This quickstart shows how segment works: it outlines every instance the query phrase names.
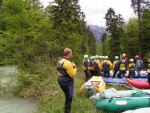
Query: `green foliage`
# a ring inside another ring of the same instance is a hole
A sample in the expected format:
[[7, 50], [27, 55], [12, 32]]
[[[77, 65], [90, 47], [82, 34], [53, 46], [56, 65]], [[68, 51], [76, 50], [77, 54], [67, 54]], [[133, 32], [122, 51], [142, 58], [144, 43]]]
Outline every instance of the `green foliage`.
[[[111, 8], [110, 7], [105, 15], [107, 30], [111, 35], [110, 47], [111, 55], [110, 57], [113, 58], [113, 56], [115, 56], [117, 54], [121, 52], [120, 46], [121, 40], [122, 34], [123, 36], [124, 28], [124, 19], [123, 19], [121, 14], [117, 15], [116, 15], [114, 10]], [[116, 46], [117, 45], [119, 46]]]
[[142, 51], [142, 55], [145, 56], [149, 51], [148, 47], [149, 48], [150, 48], [150, 44], [146, 43], [150, 41], [150, 37], [149, 39], [150, 35], [150, 8], [149, 10], [145, 10], [143, 13], [142, 19], [141, 22], [141, 34], [142, 38], [141, 39]]
[[[43, 96], [46, 96], [51, 95], [56, 91], [57, 87], [54, 85], [56, 83], [57, 76], [56, 69], [54, 68], [49, 69], [51, 68], [48, 69], [46, 69], [40, 70], [44, 72], [42, 72], [39, 74], [33, 74], [21, 72], [19, 76], [18, 77], [18, 82], [17, 84], [19, 92], [19, 95], [24, 97], [27, 98], [35, 98], [40, 100]], [[54, 84], [53, 83], [54, 81]]]
[[122, 51], [127, 54], [128, 54], [129, 59], [130, 58], [135, 58], [133, 57], [137, 54], [138, 50], [138, 44], [137, 46], [138, 40], [138, 25], [137, 21], [138, 22], [136, 18], [130, 18], [126, 26], [125, 25], [125, 30], [124, 37], [123, 37], [121, 42], [122, 46]]
[[112, 56], [110, 50], [110, 45], [111, 37], [106, 36], [104, 42], [102, 43], [103, 45], [103, 53], [104, 57], [105, 55], [110, 56]]
[[[57, 42], [57, 44], [55, 48], [59, 48], [54, 50], [57, 52], [55, 53], [59, 53], [54, 56], [58, 57], [62, 52], [62, 51], [65, 47], [69, 47], [73, 50], [75, 55], [74, 56], [76, 61], [82, 60], [81, 59], [80, 53], [84, 54], [93, 51], [88, 48], [92, 46], [92, 48], [95, 49], [95, 42], [93, 34], [92, 36], [84, 21], [84, 14], [81, 10], [79, 5], [78, 4], [78, 0], [74, 0], [72, 1], [68, 0], [64, 1], [59, 0], [55, 0], [54, 3], [58, 5], [52, 5], [52, 18], [54, 22], [53, 27], [56, 33], [55, 38]], [[92, 43], [89, 43], [89, 41], [92, 41]], [[64, 43], [59, 43], [62, 42]], [[94, 51], [96, 50], [93, 50]]]
[[89, 53], [91, 55], [95, 55], [96, 53], [96, 49], [97, 45], [96, 47], [96, 41], [93, 34], [92, 33], [89, 29], [89, 27], [87, 33], [88, 31], [88, 37], [89, 37], [88, 41]]

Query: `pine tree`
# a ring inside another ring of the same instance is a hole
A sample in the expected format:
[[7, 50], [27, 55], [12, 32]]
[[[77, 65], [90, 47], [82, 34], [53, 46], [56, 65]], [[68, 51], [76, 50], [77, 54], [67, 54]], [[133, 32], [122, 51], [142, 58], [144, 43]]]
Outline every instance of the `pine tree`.
[[139, 53], [142, 58], [143, 54], [142, 56], [142, 50], [141, 35], [141, 15], [142, 15], [144, 10], [147, 9], [149, 9], [150, 7], [150, 2], [146, 0], [131, 0], [131, 5], [132, 3], [131, 7], [132, 6], [135, 13], [136, 14], [138, 15], [138, 41]]
[[122, 14], [116, 15], [114, 10], [111, 8], [110, 7], [105, 15], [107, 29], [106, 30], [111, 34], [110, 47], [111, 54], [112, 56], [110, 57], [113, 57], [117, 54], [121, 52], [120, 44], [121, 42], [121, 38], [124, 31], [124, 20], [121, 15]]

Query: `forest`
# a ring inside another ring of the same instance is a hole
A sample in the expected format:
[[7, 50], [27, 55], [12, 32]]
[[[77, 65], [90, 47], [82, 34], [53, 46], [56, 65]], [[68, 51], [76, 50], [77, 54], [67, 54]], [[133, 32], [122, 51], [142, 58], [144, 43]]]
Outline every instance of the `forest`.
[[[74, 54], [72, 59], [78, 64], [82, 59], [84, 54], [95, 55], [107, 55], [113, 60], [114, 56], [122, 53], [126, 53], [129, 58], [133, 58], [136, 54], [140, 54], [141, 58], [145, 60], [149, 52], [149, 43], [150, 17], [150, 13], [148, 5], [143, 1], [139, 7], [137, 3], [132, 0], [132, 5], [133, 9], [137, 15], [137, 18], [130, 18], [128, 22], [125, 23], [123, 18], [121, 14], [116, 14], [113, 8], [109, 8], [105, 15], [107, 31], [112, 35], [108, 36], [104, 33], [102, 39], [102, 43], [97, 43], [85, 20], [86, 15], [82, 11], [78, 2], [80, 1], [76, 0], [71, 1], [67, 0], [63, 1], [59, 0], [55, 0], [56, 5], [50, 4], [45, 8], [40, 2], [40, 0], [4, 0], [0, 2], [1, 7], [0, 12], [0, 65], [6, 65], [15, 64], [19, 65], [23, 68], [34, 72], [34, 70], [30, 70], [33, 67], [38, 67], [39, 63], [43, 64], [47, 64], [53, 65], [57, 61], [58, 57], [62, 55], [62, 51], [66, 46], [72, 49]], [[113, 46], [117, 44], [119, 46]]]
[[[137, 17], [133, 18], [130, 18], [128, 22], [125, 22], [121, 14], [117, 14], [113, 8], [109, 8], [107, 12], [104, 16], [106, 20], [106, 30], [110, 33], [109, 37], [105, 32], [102, 36], [102, 43], [96, 42], [96, 41], [90, 29], [85, 21], [86, 16], [82, 10], [79, 4], [79, 0], [54, 0], [54, 3], [50, 3], [46, 8], [41, 4], [40, 0], [0, 0], [0, 66], [13, 65], [17, 65], [21, 72], [21, 76], [18, 78], [20, 82], [19, 90], [23, 96], [32, 96], [37, 98], [42, 95], [44, 95], [40, 93], [45, 89], [41, 89], [41, 87], [47, 89], [43, 86], [48, 84], [47, 78], [49, 74], [56, 74], [55, 69], [57, 60], [62, 56], [64, 48], [68, 47], [73, 50], [73, 56], [71, 60], [75, 62], [80, 69], [82, 62], [83, 57], [86, 53], [91, 56], [96, 55], [108, 55], [112, 62], [117, 54], [119, 57], [121, 53], [126, 53], [129, 58], [133, 58], [138, 53], [144, 62], [146, 69], [147, 63], [147, 57], [150, 53], [149, 49], [150, 47], [150, 6], [149, 1], [143, 0], [131, 0], [131, 5]], [[29, 92], [34, 89], [34, 93], [30, 94], [30, 95], [24, 92], [28, 90]], [[32, 88], [29, 86], [33, 86]], [[30, 78], [31, 76], [32, 80]]]

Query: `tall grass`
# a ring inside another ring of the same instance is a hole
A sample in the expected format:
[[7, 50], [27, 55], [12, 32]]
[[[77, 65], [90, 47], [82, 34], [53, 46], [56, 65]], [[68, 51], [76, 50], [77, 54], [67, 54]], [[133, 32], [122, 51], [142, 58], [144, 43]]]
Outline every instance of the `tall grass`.
[[[65, 99], [63, 91], [60, 88], [57, 82], [57, 76], [58, 76], [55, 71], [54, 75], [52, 75], [52, 81], [51, 81], [49, 86], [51, 93], [47, 94], [44, 95], [41, 99], [41, 106], [37, 113], [63, 113], [63, 111], [64, 103]], [[82, 70], [78, 70], [77, 74], [75, 78], [74, 91], [74, 95], [72, 103], [72, 112], [70, 113], [107, 113], [109, 112], [100, 111], [102, 110], [97, 110], [95, 106], [94, 107], [95, 103], [93, 101], [88, 98], [84, 96], [84, 94], [80, 92], [80, 88], [85, 82], [84, 78], [84, 74]], [[107, 85], [106, 88], [110, 88], [113, 87], [119, 90], [120, 89], [125, 89], [125, 87], [121, 86], [115, 86]]]

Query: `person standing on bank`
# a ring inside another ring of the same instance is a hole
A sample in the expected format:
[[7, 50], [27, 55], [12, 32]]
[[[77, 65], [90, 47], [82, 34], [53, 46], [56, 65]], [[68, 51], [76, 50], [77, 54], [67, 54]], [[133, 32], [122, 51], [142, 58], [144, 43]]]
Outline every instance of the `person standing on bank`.
[[113, 77], [114, 79], [117, 73], [117, 77], [119, 72], [120, 61], [118, 56], [115, 56], [115, 61], [113, 63]]
[[91, 74], [89, 70], [89, 61], [90, 63], [88, 56], [89, 55], [84, 55], [83, 65], [82, 68], [85, 74], [85, 81], [89, 80], [91, 76]]
[[142, 69], [143, 65], [143, 61], [141, 59], [140, 61], [140, 56], [138, 55], [135, 56], [136, 64], [136, 70], [139, 78], [142, 76], [140, 74], [142, 73], [140, 73]]
[[72, 56], [72, 50], [69, 48], [65, 48], [64, 51], [64, 57], [57, 62], [57, 69], [60, 74], [61, 74], [58, 78], [58, 83], [60, 87], [63, 91], [65, 95], [65, 100], [64, 113], [70, 113], [71, 111], [72, 98], [73, 98], [74, 89], [73, 84], [74, 86], [74, 78], [76, 74], [77, 70], [76, 65], [72, 62], [69, 60]]
[[148, 60], [148, 64], [147, 73], [147, 77], [149, 85], [150, 85], [150, 54], [147, 59]]

